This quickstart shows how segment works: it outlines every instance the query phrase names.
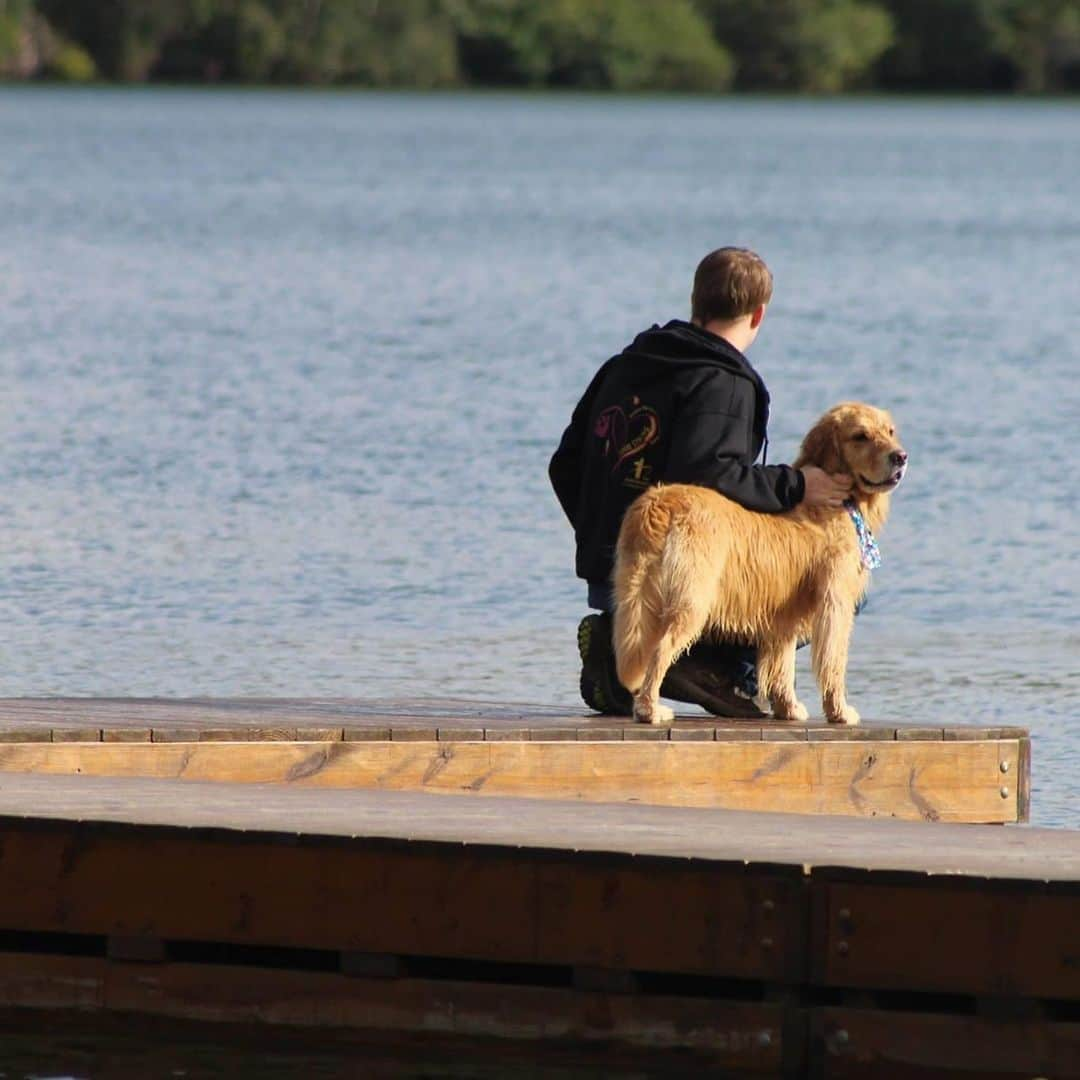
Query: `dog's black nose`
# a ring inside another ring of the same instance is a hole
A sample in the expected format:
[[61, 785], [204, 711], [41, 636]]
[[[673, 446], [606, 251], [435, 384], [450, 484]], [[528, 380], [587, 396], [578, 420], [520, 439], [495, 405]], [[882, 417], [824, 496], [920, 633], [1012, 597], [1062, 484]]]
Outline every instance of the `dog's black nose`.
[[890, 462], [896, 466], [901, 466], [905, 465], [908, 459], [908, 455], [906, 451], [902, 450], [898, 450], [890, 453]]

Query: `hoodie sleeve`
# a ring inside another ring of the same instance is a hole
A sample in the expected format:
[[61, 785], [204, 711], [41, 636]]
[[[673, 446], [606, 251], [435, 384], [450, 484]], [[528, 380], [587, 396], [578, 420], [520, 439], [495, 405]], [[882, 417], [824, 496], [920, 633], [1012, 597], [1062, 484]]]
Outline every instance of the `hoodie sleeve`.
[[789, 510], [803, 500], [806, 480], [801, 472], [787, 465], [755, 465], [746, 463], [752, 442], [753, 408], [752, 393], [742, 380], [728, 377], [710, 380], [689, 402], [676, 418], [665, 477], [668, 482], [682, 482], [711, 487], [750, 510], [773, 513]]
[[593, 402], [611, 361], [603, 365], [594, 377], [573, 412], [571, 420], [549, 464], [549, 477], [557, 498], [571, 525], [576, 525], [575, 521], [581, 485], [582, 471], [582, 454], [587, 434], [587, 428]]

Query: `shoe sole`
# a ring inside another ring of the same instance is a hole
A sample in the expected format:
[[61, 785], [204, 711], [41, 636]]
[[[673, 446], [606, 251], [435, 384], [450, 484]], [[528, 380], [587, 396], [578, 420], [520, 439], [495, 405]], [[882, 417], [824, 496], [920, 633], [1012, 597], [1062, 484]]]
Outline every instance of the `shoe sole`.
[[594, 615], [584, 617], [578, 625], [577, 634], [578, 650], [583, 669], [579, 683], [579, 691], [584, 702], [590, 709], [603, 715], [630, 715], [632, 704], [621, 707], [617, 701], [608, 703], [607, 696], [601, 688], [584, 670], [590, 664], [594, 629], [600, 617]]
[[583, 665], [587, 663], [591, 647], [593, 626], [596, 616], [587, 616], [581, 620], [578, 626], [577, 633], [577, 640], [579, 656]]

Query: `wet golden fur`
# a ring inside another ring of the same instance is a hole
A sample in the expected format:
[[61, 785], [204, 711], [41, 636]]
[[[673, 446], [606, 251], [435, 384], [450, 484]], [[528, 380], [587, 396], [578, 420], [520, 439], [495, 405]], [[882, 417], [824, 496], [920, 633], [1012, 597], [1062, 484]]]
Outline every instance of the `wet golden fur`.
[[[651, 487], [634, 502], [624, 517], [616, 549], [614, 641], [619, 679], [634, 695], [634, 718], [647, 723], [670, 723], [673, 711], [657, 701], [660, 684], [673, 661], [704, 633], [757, 643], [759, 691], [768, 698], [776, 718], [804, 721], [809, 714], [794, 692], [795, 643], [811, 638], [812, 664], [822, 695], [825, 717], [836, 723], [858, 724], [858, 712], [846, 702], [845, 675], [855, 604], [868, 585], [852, 520], [845, 510], [809, 510], [804, 506], [776, 515], [749, 511], [711, 489], [682, 484]], [[906, 458], [889, 413], [861, 403], [841, 403], [822, 416], [805, 438], [795, 468], [813, 464], [831, 473], [852, 475], [852, 494], [875, 535], [886, 521], [890, 495], [903, 473]]]

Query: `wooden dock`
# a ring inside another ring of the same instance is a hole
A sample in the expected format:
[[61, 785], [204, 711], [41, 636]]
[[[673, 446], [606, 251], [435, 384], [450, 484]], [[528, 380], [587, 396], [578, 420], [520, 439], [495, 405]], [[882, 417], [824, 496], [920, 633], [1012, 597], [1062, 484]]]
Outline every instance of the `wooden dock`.
[[0, 785], [0, 1007], [90, 1010], [207, 1020], [424, 1033], [473, 1040], [534, 1040], [572, 1061], [575, 1054], [675, 1054], [682, 1067], [736, 1075], [1080, 1077], [1080, 846], [1076, 833], [614, 804], [156, 780], [6, 774]]
[[857, 729], [686, 717], [667, 729], [537, 707], [446, 701], [0, 700], [0, 1032], [45, 1009], [53, 1018], [127, 1016], [334, 1033], [380, 1032], [408, 1040], [445, 1040], [447, 1056], [483, 1060], [545, 1061], [590, 1068], [631, 1064], [642, 1075], [720, 1070], [724, 1076], [1080, 1077], [1080, 833], [977, 825], [1027, 820], [1031, 745], [1024, 728], [867, 723]]
[[1029, 820], [1030, 744], [1027, 731], [1019, 727], [866, 722], [858, 727], [724, 720], [700, 715], [660, 728], [626, 720], [538, 707], [451, 701], [382, 702], [347, 701], [21, 699], [0, 701], [0, 772], [158, 778], [521, 797], [979, 823], [1011, 823]]

